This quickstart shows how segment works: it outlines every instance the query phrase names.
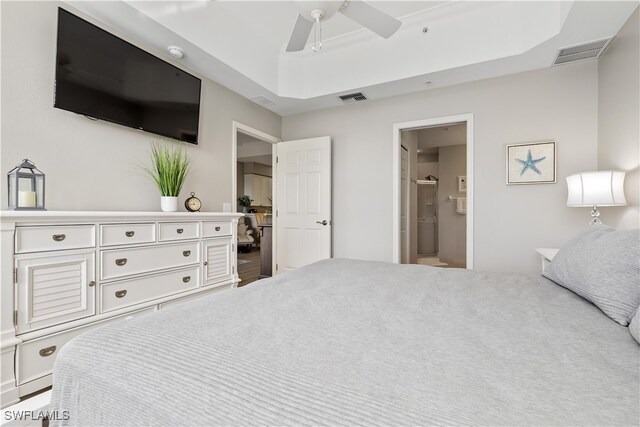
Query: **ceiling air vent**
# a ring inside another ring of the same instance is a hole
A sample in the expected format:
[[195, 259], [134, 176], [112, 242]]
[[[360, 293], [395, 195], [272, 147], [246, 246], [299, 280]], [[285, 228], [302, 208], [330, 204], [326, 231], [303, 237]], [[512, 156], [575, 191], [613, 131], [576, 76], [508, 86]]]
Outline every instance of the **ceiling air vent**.
[[252, 101], [260, 105], [265, 106], [270, 106], [277, 105], [272, 101], [263, 96], [256, 96], [258, 97], [248, 98]]
[[560, 49], [552, 65], [559, 65], [577, 61], [598, 58], [613, 38], [608, 38], [570, 47]]
[[340, 99], [345, 103], [349, 103], [362, 101], [367, 100], [366, 96], [362, 93], [360, 92], [356, 92], [358, 93], [353, 93], [339, 96]]

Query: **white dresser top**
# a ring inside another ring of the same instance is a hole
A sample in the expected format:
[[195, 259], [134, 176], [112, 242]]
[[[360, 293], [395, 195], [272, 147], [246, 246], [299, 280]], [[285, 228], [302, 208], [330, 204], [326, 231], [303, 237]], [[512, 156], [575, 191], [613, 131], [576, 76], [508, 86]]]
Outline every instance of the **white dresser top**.
[[142, 220], [161, 221], [168, 221], [175, 220], [179, 221], [190, 220], [209, 220], [238, 218], [245, 215], [241, 213], [225, 212], [154, 212], [128, 211], [12, 211], [4, 210], [0, 212], [0, 222], [32, 222], [45, 223], [67, 221], [121, 221], [131, 220], [138, 221]]

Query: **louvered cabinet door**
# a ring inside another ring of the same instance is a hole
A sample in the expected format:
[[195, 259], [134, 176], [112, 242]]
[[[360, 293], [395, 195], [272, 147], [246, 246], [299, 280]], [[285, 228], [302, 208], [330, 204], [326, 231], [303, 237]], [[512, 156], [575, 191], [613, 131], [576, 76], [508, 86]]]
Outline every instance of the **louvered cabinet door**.
[[203, 285], [206, 286], [217, 283], [231, 280], [234, 268], [232, 263], [231, 250], [232, 240], [229, 238], [221, 238], [203, 242], [204, 266], [204, 280]]
[[18, 315], [16, 329], [19, 334], [93, 315], [95, 314], [95, 253], [91, 252], [43, 257], [18, 258], [16, 262], [17, 272], [17, 301]]

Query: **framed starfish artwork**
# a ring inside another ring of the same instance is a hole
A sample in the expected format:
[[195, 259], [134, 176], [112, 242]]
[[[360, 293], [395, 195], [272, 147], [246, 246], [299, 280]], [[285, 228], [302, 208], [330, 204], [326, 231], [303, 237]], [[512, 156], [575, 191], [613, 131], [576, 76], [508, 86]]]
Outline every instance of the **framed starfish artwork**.
[[545, 141], [540, 142], [506, 145], [506, 171], [507, 185], [522, 184], [531, 184], [556, 183], [556, 158], [555, 141]]

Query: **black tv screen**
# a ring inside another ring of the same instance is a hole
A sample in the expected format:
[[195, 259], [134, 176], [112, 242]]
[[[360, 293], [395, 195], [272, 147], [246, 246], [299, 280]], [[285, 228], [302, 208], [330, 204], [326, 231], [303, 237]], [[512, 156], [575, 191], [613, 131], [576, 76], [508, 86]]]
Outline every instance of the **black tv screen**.
[[58, 15], [57, 55], [54, 107], [195, 144], [198, 140], [198, 132], [201, 80], [92, 24], [60, 8]]

